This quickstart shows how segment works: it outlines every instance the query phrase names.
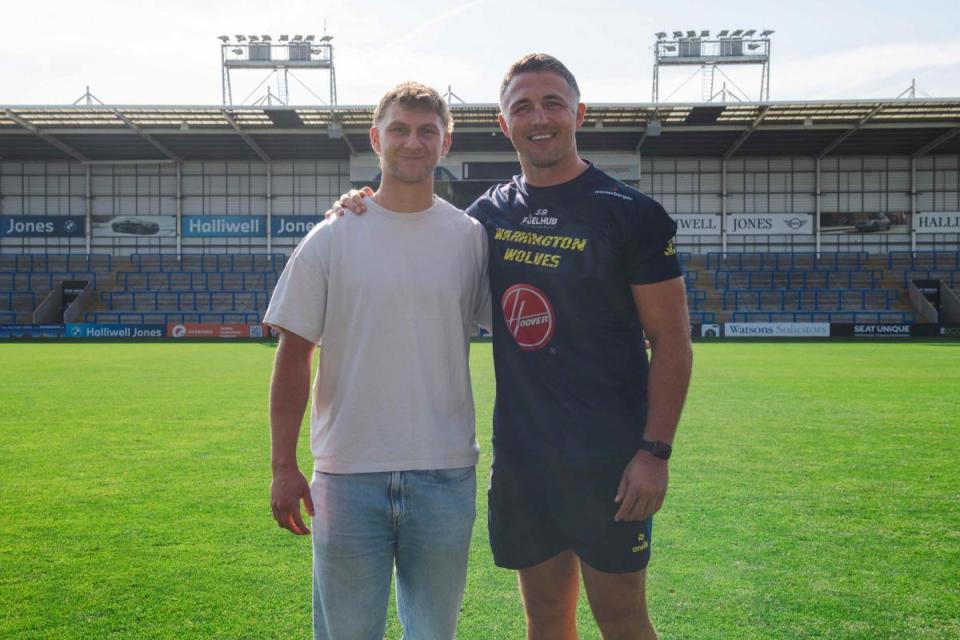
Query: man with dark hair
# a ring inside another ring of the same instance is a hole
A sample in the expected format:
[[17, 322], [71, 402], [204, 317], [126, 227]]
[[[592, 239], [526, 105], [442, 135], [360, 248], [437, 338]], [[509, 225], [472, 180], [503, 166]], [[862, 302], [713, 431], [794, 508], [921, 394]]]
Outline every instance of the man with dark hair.
[[574, 76], [564, 64], [550, 54], [534, 53], [522, 57], [513, 63], [502, 80], [499, 94], [501, 105], [505, 94], [510, 83], [517, 75], [528, 72], [535, 73], [553, 73], [561, 77], [568, 85], [575, 101], [579, 103], [580, 91], [578, 84]]
[[[496, 397], [493, 440], [494, 460], [488, 502], [489, 535], [496, 565], [518, 570], [529, 640], [576, 640], [576, 603], [581, 575], [594, 616], [605, 640], [651, 640], [657, 637], [646, 608], [645, 581], [652, 543], [652, 515], [661, 508], [667, 489], [667, 464], [693, 366], [689, 322], [682, 273], [673, 245], [676, 226], [658, 202], [613, 179], [579, 156], [575, 135], [586, 115], [574, 76], [557, 58], [544, 54], [531, 54], [513, 63], [501, 86], [499, 125], [518, 152], [523, 174], [490, 190], [467, 209], [487, 230], [491, 295], [502, 311], [493, 315]], [[351, 209], [364, 209], [357, 195], [340, 201]], [[643, 335], [649, 339], [652, 357], [648, 364]]]
[[[397, 610], [408, 640], [452, 640], [462, 599], [475, 507], [475, 466], [478, 454], [468, 364], [469, 338], [475, 320], [488, 297], [486, 234], [477, 222], [433, 194], [433, 170], [451, 144], [452, 119], [443, 99], [431, 87], [407, 82], [388, 92], [380, 102], [369, 135], [383, 172], [379, 188], [370, 199], [368, 216], [327, 220], [314, 228], [293, 252], [276, 287], [264, 320], [281, 332], [270, 392], [273, 479], [270, 502], [277, 525], [301, 536], [310, 533], [300, 514], [301, 499], [312, 518], [314, 635], [318, 640], [371, 640], [383, 638], [392, 572], [396, 572]], [[314, 385], [310, 435], [315, 468], [310, 486], [296, 464], [297, 439], [308, 397], [312, 357], [319, 342], [323, 348]]]
[[[651, 552], [652, 515], [661, 507], [667, 488], [667, 460], [686, 394], [692, 363], [689, 322], [682, 273], [672, 244], [677, 227], [657, 202], [603, 173], [578, 155], [575, 134], [586, 114], [574, 75], [558, 60], [542, 53], [518, 59], [506, 74], [500, 91], [500, 127], [518, 152], [523, 174], [489, 191], [467, 210], [488, 229], [492, 297], [503, 309], [493, 317], [497, 391], [494, 419], [494, 460], [489, 497], [489, 531], [496, 564], [518, 570], [531, 640], [575, 640], [575, 614], [580, 575], [604, 640], [656, 638], [645, 602], [645, 571]], [[643, 333], [651, 342], [652, 360], [648, 366]]]

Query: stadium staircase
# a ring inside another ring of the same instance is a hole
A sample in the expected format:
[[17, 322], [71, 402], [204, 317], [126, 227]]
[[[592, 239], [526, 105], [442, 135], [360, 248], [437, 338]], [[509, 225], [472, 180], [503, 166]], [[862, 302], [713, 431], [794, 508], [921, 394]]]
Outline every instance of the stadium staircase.
[[202, 323], [231, 323], [256, 324], [261, 322], [274, 286], [287, 258], [282, 254], [212, 254], [175, 256], [155, 254], [136, 254], [127, 258], [117, 259], [112, 278], [99, 287], [93, 306], [83, 315], [86, 322], [133, 324]]
[[61, 282], [70, 280], [89, 281], [93, 287], [109, 286], [112, 276], [112, 257], [108, 255], [64, 254], [1, 254], [0, 259], [0, 324], [33, 324], [33, 315], [36, 308]]
[[[818, 261], [813, 253], [756, 253], [728, 254], [726, 258], [716, 252], [701, 257], [703, 266], [694, 258], [685, 263], [685, 271], [696, 271], [696, 282], [688, 284], [704, 291], [700, 311], [705, 314], [713, 313], [717, 322], [798, 322], [903, 323], [922, 322], [908, 296], [909, 281], [920, 278], [941, 279], [954, 290], [960, 283], [960, 252], [921, 252], [914, 256], [909, 252], [895, 252], [885, 255], [872, 255], [862, 252], [823, 253]], [[691, 312], [693, 323], [698, 318]]]

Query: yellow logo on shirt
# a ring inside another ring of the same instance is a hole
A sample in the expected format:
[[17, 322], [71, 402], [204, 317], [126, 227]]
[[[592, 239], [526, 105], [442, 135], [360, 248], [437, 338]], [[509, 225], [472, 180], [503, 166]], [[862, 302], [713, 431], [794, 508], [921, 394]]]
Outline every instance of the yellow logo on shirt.
[[667, 243], [663, 255], [666, 256], [674, 256], [676, 253], [674, 245], [674, 238], [671, 238]]

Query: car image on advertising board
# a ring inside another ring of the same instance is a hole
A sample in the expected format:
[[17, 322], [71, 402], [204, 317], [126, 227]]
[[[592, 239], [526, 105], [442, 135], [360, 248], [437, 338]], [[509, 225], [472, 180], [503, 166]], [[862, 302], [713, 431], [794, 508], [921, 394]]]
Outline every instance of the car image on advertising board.
[[116, 233], [122, 233], [134, 235], [154, 235], [158, 233], [160, 228], [158, 223], [151, 221], [139, 221], [135, 219], [122, 219], [111, 223], [112, 230]]
[[175, 216], [167, 215], [127, 215], [113, 216], [93, 215], [92, 220], [93, 236], [98, 237], [129, 238], [134, 237], [145, 237], [149, 238], [166, 237], [175, 237], [177, 233], [177, 221]]

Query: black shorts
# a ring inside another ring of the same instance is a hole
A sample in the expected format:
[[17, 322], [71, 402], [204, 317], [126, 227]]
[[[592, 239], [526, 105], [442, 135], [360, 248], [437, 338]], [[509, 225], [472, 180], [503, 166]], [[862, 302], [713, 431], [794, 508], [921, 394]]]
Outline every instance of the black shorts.
[[627, 573], [646, 569], [651, 553], [652, 517], [642, 521], [614, 521], [619, 506], [614, 500], [623, 471], [632, 456], [611, 458], [567, 459], [509, 458], [498, 451], [495, 455], [488, 495], [488, 524], [490, 541], [496, 565], [503, 568], [522, 569], [537, 565], [568, 549], [594, 569], [608, 573]]

